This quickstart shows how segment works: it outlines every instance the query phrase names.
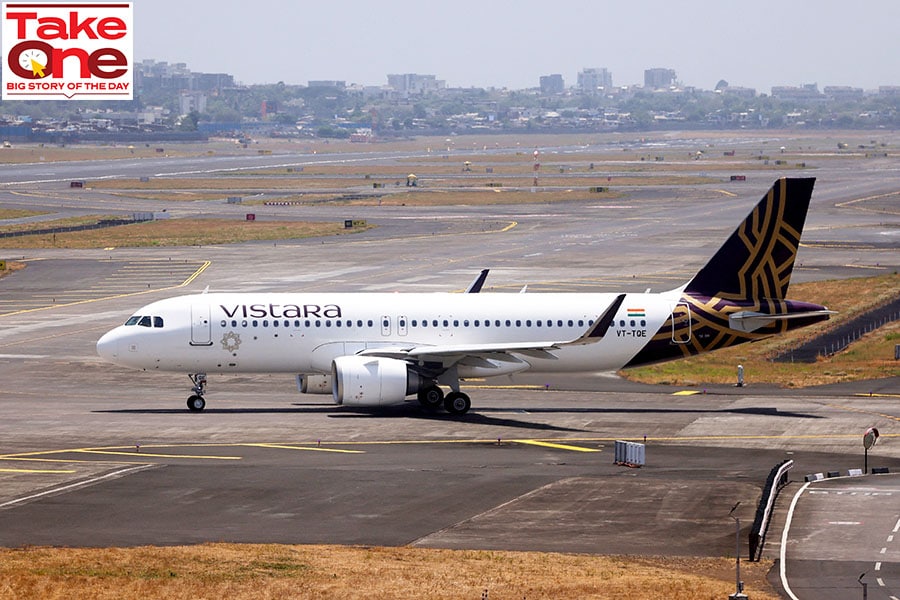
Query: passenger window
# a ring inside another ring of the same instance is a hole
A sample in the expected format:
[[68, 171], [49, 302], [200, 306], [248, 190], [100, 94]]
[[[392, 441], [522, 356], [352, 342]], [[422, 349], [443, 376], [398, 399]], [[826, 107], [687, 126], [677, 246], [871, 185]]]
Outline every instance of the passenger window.
[[623, 319], [624, 320], [620, 320], [620, 327], [625, 327], [625, 320]]
[[517, 320], [515, 321], [516, 327], [521, 327], [522, 323], [521, 320]]
[[361, 320], [357, 320], [357, 327], [362, 328], [363, 326], [363, 321]]
[[494, 324], [496, 327], [500, 327], [501, 325], [501, 324], [500, 320], [495, 320]]
[[326, 320], [325, 322], [325, 326], [328, 328], [332, 327], [331, 326], [331, 322], [330, 320]]
[[511, 322], [510, 320], [506, 320], [505, 323], [506, 327], [510, 327], [511, 326]]
[[578, 325], [579, 327], [583, 327], [584, 325], [584, 321], [580, 319], [579, 321], [578, 319]]
[[243, 327], [247, 327], [248, 325], [248, 324], [247, 320], [242, 320], [241, 325]]
[[304, 326], [307, 328], [309, 328], [311, 326], [311, 322], [309, 320], [305, 320], [304, 322]]
[[425, 328], [429, 325], [428, 324], [427, 320], [423, 320], [422, 323], [422, 327]]
[[574, 325], [574, 321], [570, 319], [569, 321], [568, 319], [568, 325], [569, 327], [573, 327]]
[[484, 322], [484, 326], [486, 327], [490, 327], [491, 325], [491, 324], [490, 320], [485, 320]]
[[264, 327], [268, 327], [269, 323], [267, 319], [264, 319], [262, 322], [262, 326]]
[[315, 326], [318, 328], [321, 327], [321, 322], [320, 320], [316, 320], [315, 322]]
[[258, 327], [258, 322], [257, 320], [253, 320], [252, 322], [252, 326], [254, 327]]
[[630, 325], [631, 327], [635, 327], [635, 320], [631, 319], [633, 320], [630, 320]]
[[151, 327], [151, 318], [148, 316], [142, 316], [139, 321], [138, 324], [140, 326], [147, 327]]
[[537, 320], [536, 322], [536, 326], [539, 327], [543, 326], [542, 325], [542, 321], [541, 320]]
[[640, 323], [641, 326], [644, 327], [646, 326], [646, 320], [641, 320]]
[[227, 322], [226, 320], [222, 320], [220, 323], [220, 326], [223, 327], [223, 328], [227, 326]]
[[342, 322], [340, 320], [336, 320], [335, 322], [335, 326], [337, 327], [341, 327], [342, 326]]
[[530, 327], [532, 326], [532, 322], [530, 319], [525, 321], [526, 325], [526, 327]]
[[278, 327], [279, 325], [279, 321], [277, 320], [273, 320], [273, 327]]
[[469, 320], [465, 320], [463, 321], [464, 327], [468, 328], [470, 325], [470, 324]]
[[446, 327], [444, 328], [449, 327], [449, 321], [447, 320], [443, 320], [443, 326]]
[[434, 327], [438, 327], [438, 321], [433, 319], [432, 324]]
[[479, 327], [480, 325], [480, 320], [474, 320], [474, 325], [475, 327]]
[[413, 327], [417, 327], [417, 319], [416, 321], [415, 319], [411, 321], [411, 326]]
[[459, 327], [459, 322], [458, 320], [454, 320], [453, 322], [453, 326], [455, 327]]
[[370, 327], [374, 326], [373, 325], [373, 321], [372, 320], [368, 320], [367, 322], [367, 326]]

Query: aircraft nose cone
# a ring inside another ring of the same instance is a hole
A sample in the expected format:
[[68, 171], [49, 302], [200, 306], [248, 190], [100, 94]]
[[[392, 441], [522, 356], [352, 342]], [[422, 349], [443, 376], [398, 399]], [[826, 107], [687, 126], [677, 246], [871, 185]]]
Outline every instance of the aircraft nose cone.
[[114, 363], [118, 355], [118, 336], [115, 331], [110, 331], [101, 337], [98, 341], [96, 346], [98, 355], [104, 359]]

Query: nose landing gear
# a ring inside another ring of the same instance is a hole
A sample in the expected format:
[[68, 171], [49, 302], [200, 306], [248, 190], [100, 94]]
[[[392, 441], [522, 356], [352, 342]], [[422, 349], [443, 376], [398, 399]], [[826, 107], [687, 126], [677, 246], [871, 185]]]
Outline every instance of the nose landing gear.
[[187, 400], [187, 406], [191, 412], [199, 412], [204, 410], [206, 403], [204, 397], [207, 381], [207, 375], [204, 373], [197, 373], [188, 375], [193, 383], [192, 390], [194, 392]]

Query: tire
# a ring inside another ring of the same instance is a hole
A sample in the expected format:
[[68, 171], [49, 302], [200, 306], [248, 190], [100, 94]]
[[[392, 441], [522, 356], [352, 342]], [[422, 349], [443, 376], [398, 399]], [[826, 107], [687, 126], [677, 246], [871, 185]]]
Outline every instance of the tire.
[[205, 406], [205, 401], [203, 397], [198, 395], [193, 395], [188, 398], [187, 403], [188, 408], [192, 412], [200, 412], [204, 410]]
[[444, 400], [444, 393], [438, 386], [431, 386], [421, 390], [417, 393], [417, 397], [420, 403], [426, 408], [433, 410], [439, 408]]
[[468, 395], [460, 392], [453, 392], [448, 394], [444, 400], [444, 407], [447, 412], [454, 415], [462, 415], [467, 413], [471, 407], [471, 401]]

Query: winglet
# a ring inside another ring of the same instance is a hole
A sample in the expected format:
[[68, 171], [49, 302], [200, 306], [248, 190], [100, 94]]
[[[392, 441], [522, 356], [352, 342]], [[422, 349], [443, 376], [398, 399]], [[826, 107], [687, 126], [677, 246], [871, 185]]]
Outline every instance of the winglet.
[[480, 292], [487, 277], [490, 269], [483, 269], [477, 277], [473, 280], [465, 291], [465, 293], [478, 293]]
[[625, 298], [626, 294], [619, 294], [616, 298], [604, 312], [583, 335], [565, 345], [581, 345], [600, 341], [610, 327]]

